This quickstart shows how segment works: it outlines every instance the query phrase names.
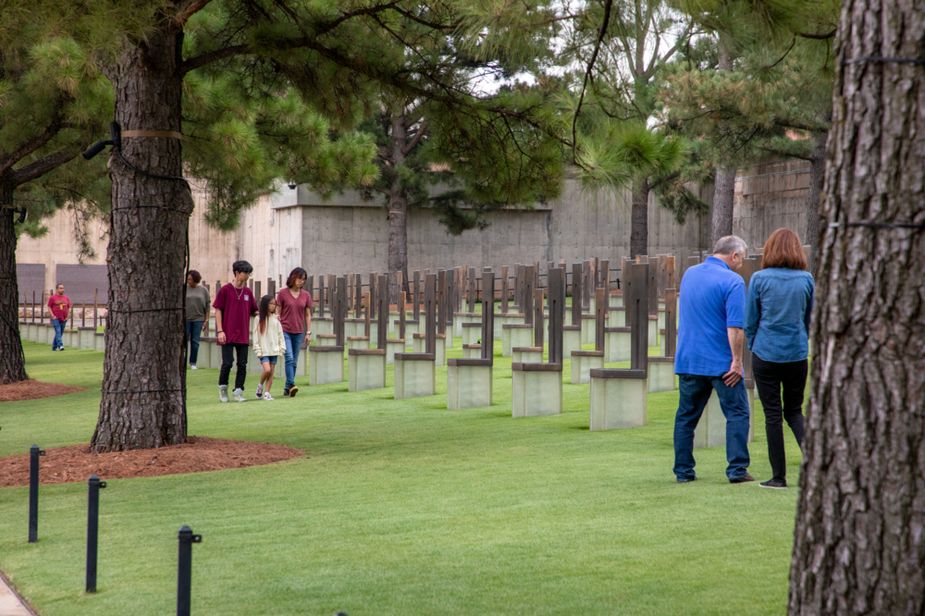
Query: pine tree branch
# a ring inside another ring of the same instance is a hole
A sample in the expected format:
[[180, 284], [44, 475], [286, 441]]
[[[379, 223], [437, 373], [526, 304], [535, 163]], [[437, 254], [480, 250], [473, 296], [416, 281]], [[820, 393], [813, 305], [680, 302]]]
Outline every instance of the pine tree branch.
[[788, 118], [776, 118], [772, 121], [774, 125], [780, 128], [786, 129], [803, 130], [814, 133], [820, 133], [827, 132], [829, 128], [827, 125], [812, 124]]
[[180, 6], [172, 19], [174, 25], [182, 28], [193, 15], [203, 9], [212, 0], [189, 0], [180, 5]]
[[220, 60], [240, 55], [244, 55], [253, 52], [252, 46], [245, 44], [239, 44], [230, 46], [205, 53], [186, 60], [182, 62], [178, 69], [179, 76], [182, 76], [196, 69]]
[[413, 136], [402, 149], [403, 150], [403, 154], [407, 156], [418, 144], [425, 135], [426, 135], [428, 127], [426, 119], [421, 122], [419, 127]]
[[579, 116], [593, 68], [608, 28], [612, 7], [612, 0], [605, 0], [604, 11], [604, 17], [595, 47], [585, 72], [582, 87], [577, 106], [573, 115], [572, 128], [572, 157], [573, 161], [577, 160], [577, 125]]
[[76, 147], [71, 149], [63, 149], [42, 158], [29, 164], [24, 167], [13, 172], [12, 177], [14, 185], [18, 186], [38, 178], [64, 164], [74, 158], [79, 154], [80, 150]]
[[827, 40], [831, 39], [835, 37], [837, 33], [837, 29], [833, 28], [831, 31], [822, 33], [796, 32], [796, 35], [803, 38], [814, 40]]
[[378, 5], [374, 5], [343, 13], [337, 18], [329, 22], [323, 24], [318, 28], [315, 29], [314, 34], [320, 36], [327, 34], [334, 30], [345, 22], [356, 17], [365, 16], [375, 16], [380, 13], [390, 9], [397, 9], [398, 0], [396, 1]]
[[[211, 51], [185, 60], [179, 68], [179, 75], [185, 75], [191, 71], [217, 61], [239, 55], [249, 54], [255, 51], [250, 45], [240, 44]], [[375, 5], [343, 13], [338, 18], [322, 24], [314, 30], [313, 37], [319, 37], [328, 34], [347, 21], [354, 18], [364, 16], [373, 16], [377, 14], [396, 7], [398, 0], [383, 4]], [[192, 4], [200, 3], [204, 4], [211, 0], [190, 0]], [[301, 47], [311, 47], [303, 44], [287, 47], [293, 49]], [[303, 41], [309, 38], [305, 37]]]
[[0, 174], [11, 169], [13, 165], [45, 145], [59, 133], [62, 127], [62, 120], [60, 104], [55, 110], [55, 113], [48, 125], [39, 133], [34, 135], [15, 149], [8, 153], [0, 156]]

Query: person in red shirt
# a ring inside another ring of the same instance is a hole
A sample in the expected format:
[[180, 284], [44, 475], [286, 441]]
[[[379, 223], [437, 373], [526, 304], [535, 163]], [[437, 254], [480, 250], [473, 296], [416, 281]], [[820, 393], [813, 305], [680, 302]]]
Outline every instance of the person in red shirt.
[[52, 347], [52, 351], [64, 350], [62, 337], [65, 326], [69, 316], [69, 312], [72, 306], [71, 300], [65, 294], [65, 289], [63, 284], [59, 283], [56, 287], [55, 293], [50, 296], [47, 304], [52, 314], [51, 322], [55, 331]]
[[306, 270], [300, 267], [296, 267], [290, 273], [286, 282], [286, 288], [281, 289], [277, 294], [276, 299], [279, 311], [279, 319], [282, 326], [286, 343], [285, 358], [286, 381], [283, 393], [284, 396], [294, 397], [299, 390], [295, 383], [295, 375], [298, 358], [301, 348], [311, 342], [311, 313], [313, 306], [311, 291], [302, 289], [308, 277]]
[[222, 363], [219, 375], [219, 393], [221, 402], [228, 402], [227, 388], [232, 364], [236, 358], [237, 369], [233, 396], [236, 402], [244, 402], [244, 390], [250, 334], [250, 318], [258, 312], [256, 299], [246, 283], [254, 269], [248, 261], [239, 260], [231, 264], [234, 276], [233, 281], [222, 286], [216, 296], [212, 306], [215, 310], [215, 321], [218, 344], [222, 347]]

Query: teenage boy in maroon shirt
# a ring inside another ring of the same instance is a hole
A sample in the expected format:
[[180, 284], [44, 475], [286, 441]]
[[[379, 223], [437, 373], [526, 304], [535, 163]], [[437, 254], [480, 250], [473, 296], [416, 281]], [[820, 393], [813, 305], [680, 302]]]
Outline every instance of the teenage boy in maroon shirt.
[[65, 294], [65, 290], [64, 285], [59, 283], [56, 287], [56, 291], [49, 299], [47, 304], [52, 314], [52, 323], [55, 333], [52, 348], [53, 351], [63, 350], [63, 331], [67, 322], [72, 304], [70, 299]]
[[217, 341], [222, 350], [222, 363], [219, 375], [219, 393], [221, 402], [228, 402], [227, 388], [232, 364], [236, 359], [237, 368], [233, 397], [236, 402], [243, 402], [248, 352], [251, 317], [259, 311], [253, 293], [247, 288], [246, 283], [254, 269], [248, 261], [239, 260], [232, 264], [234, 280], [221, 287], [213, 303], [217, 336]]

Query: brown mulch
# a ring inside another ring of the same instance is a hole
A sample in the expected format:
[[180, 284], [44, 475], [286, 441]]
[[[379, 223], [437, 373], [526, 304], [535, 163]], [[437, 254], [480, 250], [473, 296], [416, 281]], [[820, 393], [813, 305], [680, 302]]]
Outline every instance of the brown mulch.
[[[190, 436], [185, 444], [158, 448], [98, 454], [90, 453], [87, 445], [78, 445], [60, 448], [48, 449], [40, 461], [40, 481], [44, 484], [86, 481], [93, 473], [103, 479], [142, 477], [220, 470], [268, 464], [306, 455], [304, 451], [281, 445]], [[0, 487], [29, 485], [29, 453], [0, 458]]]
[[29, 380], [16, 382], [8, 384], [0, 384], [0, 402], [7, 401], [16, 401], [36, 399], [55, 396], [77, 392], [84, 391], [84, 388], [72, 386], [41, 382], [29, 379]]

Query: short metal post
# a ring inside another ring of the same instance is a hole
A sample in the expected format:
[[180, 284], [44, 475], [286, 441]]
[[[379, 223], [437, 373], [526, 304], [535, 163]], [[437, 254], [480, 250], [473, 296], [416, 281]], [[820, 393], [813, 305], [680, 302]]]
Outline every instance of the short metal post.
[[88, 481], [88, 512], [87, 535], [86, 576], [85, 590], [89, 593], [96, 592], [98, 542], [99, 490], [106, 487], [106, 482], [100, 480], [98, 476], [92, 474]]
[[200, 543], [202, 539], [201, 535], [194, 534], [189, 526], [183, 525], [178, 532], [179, 546], [178, 571], [177, 616], [190, 616], [191, 585], [191, 567], [192, 543]]
[[30, 467], [29, 510], [28, 515], [29, 519], [28, 542], [32, 543], [37, 541], [38, 517], [39, 464], [39, 456], [46, 454], [35, 444], [30, 447]]

